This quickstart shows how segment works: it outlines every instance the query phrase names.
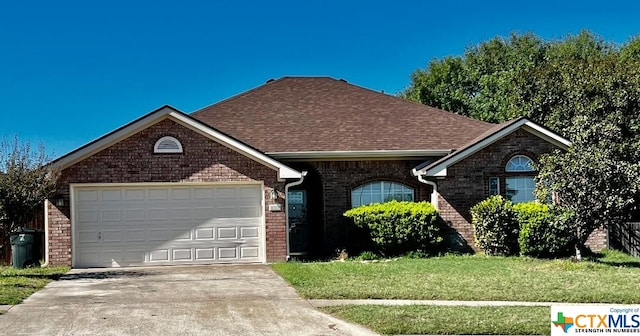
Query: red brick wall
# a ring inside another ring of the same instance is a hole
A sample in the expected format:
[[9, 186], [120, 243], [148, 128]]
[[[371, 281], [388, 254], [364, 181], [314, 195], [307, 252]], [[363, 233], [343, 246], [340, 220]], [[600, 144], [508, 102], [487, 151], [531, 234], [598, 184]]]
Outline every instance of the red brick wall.
[[[478, 250], [474, 243], [472, 224], [469, 211], [471, 207], [489, 196], [488, 183], [489, 177], [500, 177], [501, 194], [505, 194], [505, 178], [508, 174], [504, 170], [506, 164], [511, 157], [518, 154], [526, 155], [536, 162], [541, 154], [553, 152], [557, 147], [521, 129], [455, 164], [447, 169], [447, 177], [437, 181], [439, 196], [439, 207], [441, 214], [459, 234], [465, 247]], [[606, 245], [606, 234], [594, 235], [590, 242], [591, 246], [600, 249]]]
[[467, 247], [477, 250], [474, 243], [470, 212], [471, 207], [489, 196], [488, 183], [489, 177], [500, 177], [501, 194], [504, 194], [505, 182], [505, 165], [512, 156], [519, 154], [526, 155], [536, 161], [541, 154], [553, 151], [556, 147], [524, 130], [520, 129], [491, 145], [447, 168], [447, 177], [437, 181], [439, 196], [439, 208], [442, 215], [458, 233]]
[[[49, 258], [51, 265], [71, 265], [71, 232], [69, 190], [69, 183], [123, 183], [146, 182], [214, 182], [263, 181], [265, 186], [266, 214], [266, 248], [268, 261], [282, 260], [286, 258], [285, 236], [286, 232], [285, 212], [268, 212], [268, 203], [279, 202], [284, 209], [284, 182], [277, 181], [277, 172], [168, 119], [162, 121], [71, 166], [61, 172], [58, 192], [65, 200], [65, 206], [60, 208], [50, 204], [49, 211]], [[154, 143], [163, 136], [172, 136], [179, 140], [183, 147], [183, 154], [153, 154]], [[270, 200], [270, 191], [276, 189], [280, 196], [277, 201]]]
[[336, 249], [348, 248], [355, 245], [351, 238], [347, 229], [347, 221], [342, 214], [351, 207], [351, 190], [356, 187], [368, 182], [377, 181], [392, 181], [401, 183], [414, 188], [416, 201], [430, 200], [431, 187], [418, 181], [416, 177], [411, 176], [411, 169], [424, 161], [379, 160], [381, 161], [333, 161], [311, 162], [314, 172], [320, 175], [323, 187], [323, 204], [313, 204], [308, 206], [321, 206], [323, 210], [324, 224], [324, 252], [329, 254], [334, 253]]

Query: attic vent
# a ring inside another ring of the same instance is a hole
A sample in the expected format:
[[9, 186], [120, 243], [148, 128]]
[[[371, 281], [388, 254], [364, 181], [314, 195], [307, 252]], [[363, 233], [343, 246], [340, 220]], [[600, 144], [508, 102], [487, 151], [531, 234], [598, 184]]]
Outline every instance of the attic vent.
[[161, 138], [155, 143], [154, 148], [154, 153], [182, 153], [183, 149], [181, 143], [175, 138], [170, 136], [166, 136]]

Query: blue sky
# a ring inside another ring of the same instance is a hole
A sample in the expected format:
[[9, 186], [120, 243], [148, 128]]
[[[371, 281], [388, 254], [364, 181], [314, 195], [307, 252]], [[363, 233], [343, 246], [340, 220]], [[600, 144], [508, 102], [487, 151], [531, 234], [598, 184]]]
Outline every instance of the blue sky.
[[640, 33], [640, 4], [635, 1], [357, 1], [276, 1], [175, 1], [93, 0], [55, 1], [7, 0], [0, 3], [0, 136], [17, 136], [33, 143], [42, 142], [53, 157], [60, 156], [166, 103], [188, 113], [264, 83], [267, 79], [291, 75], [318, 75], [344, 79], [357, 85], [394, 94], [407, 87], [412, 70], [425, 67], [430, 59], [462, 54], [465, 48], [496, 36], [505, 36], [512, 32], [532, 32], [546, 39], [556, 39], [588, 29], [609, 41], [623, 43]]

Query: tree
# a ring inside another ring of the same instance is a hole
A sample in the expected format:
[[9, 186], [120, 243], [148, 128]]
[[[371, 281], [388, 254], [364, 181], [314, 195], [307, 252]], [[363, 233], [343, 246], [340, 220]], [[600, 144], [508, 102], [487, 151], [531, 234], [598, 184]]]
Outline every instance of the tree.
[[606, 122], [592, 123], [586, 118], [580, 118], [582, 125], [577, 127], [585, 128], [567, 152], [563, 153], [559, 152], [541, 157], [536, 191], [540, 200], [555, 198], [556, 202], [572, 214], [568, 221], [570, 229], [576, 242], [576, 259], [581, 260], [581, 253], [590, 234], [599, 227], [606, 227], [611, 224], [625, 220], [634, 206], [639, 193], [640, 164], [625, 161], [613, 152], [616, 146], [609, 146], [604, 143], [594, 144], [588, 138], [592, 136], [591, 131], [600, 127], [606, 129], [601, 133], [616, 133], [620, 131]]
[[625, 219], [635, 204], [640, 204], [639, 172], [640, 152], [640, 36], [633, 37], [623, 45], [610, 43], [586, 30], [575, 36], [568, 36], [562, 40], [544, 41], [532, 34], [518, 35], [513, 34], [508, 38], [497, 37], [468, 49], [463, 56], [432, 60], [426, 70], [418, 70], [412, 74], [410, 87], [401, 95], [407, 98], [490, 122], [500, 122], [523, 115], [558, 132], [573, 142], [567, 152], [558, 151], [540, 159], [537, 190], [543, 201], [557, 195], [557, 200], [573, 214], [571, 221], [578, 245], [577, 255], [591, 233], [597, 228]]
[[[520, 116], [524, 116], [543, 124], [566, 120], [566, 115], [549, 112], [547, 108], [555, 103], [559, 97], [565, 97], [561, 89], [552, 86], [557, 76], [567, 75], [562, 72], [556, 72], [552, 70], [566, 69], [569, 64], [575, 64], [618, 51], [615, 46], [606, 42], [588, 31], [584, 31], [575, 36], [567, 36], [564, 40], [552, 41], [544, 41], [533, 34], [511, 34], [508, 38], [496, 37], [467, 49], [463, 56], [448, 57], [431, 60], [426, 69], [417, 69], [411, 76], [410, 85], [400, 96], [429, 105], [488, 122], [501, 122]], [[549, 86], [553, 87], [552, 94], [548, 95]]]
[[0, 143], [0, 237], [5, 248], [8, 244], [9, 235], [16, 230], [19, 226], [23, 226], [35, 217], [38, 212], [42, 210], [43, 202], [54, 192], [56, 184], [56, 173], [47, 165], [48, 159], [42, 146], [33, 151], [29, 143], [22, 142], [15, 136], [12, 142], [4, 138]]

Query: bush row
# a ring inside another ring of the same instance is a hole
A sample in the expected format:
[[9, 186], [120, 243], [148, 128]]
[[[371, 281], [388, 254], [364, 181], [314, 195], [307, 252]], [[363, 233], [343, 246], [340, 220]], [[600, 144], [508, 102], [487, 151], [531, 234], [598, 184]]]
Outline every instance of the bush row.
[[542, 203], [534, 202], [515, 204], [500, 196], [493, 196], [473, 206], [471, 210], [475, 243], [484, 250], [486, 254], [506, 256], [515, 255], [523, 255], [545, 258], [570, 256], [575, 244], [569, 233], [569, 222], [571, 214]]
[[445, 225], [437, 210], [428, 202], [401, 202], [393, 200], [389, 202], [361, 206], [347, 211], [344, 216], [351, 218], [356, 226], [367, 230], [377, 251], [385, 256], [395, 256], [413, 252], [418, 252], [428, 254], [434, 254], [440, 251], [444, 240], [443, 236]]

